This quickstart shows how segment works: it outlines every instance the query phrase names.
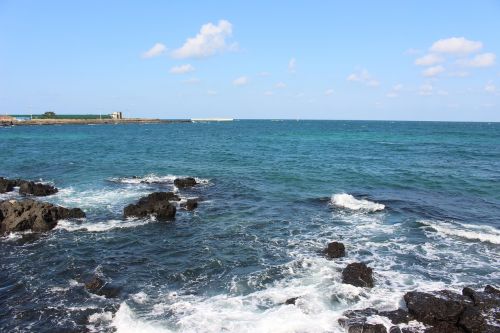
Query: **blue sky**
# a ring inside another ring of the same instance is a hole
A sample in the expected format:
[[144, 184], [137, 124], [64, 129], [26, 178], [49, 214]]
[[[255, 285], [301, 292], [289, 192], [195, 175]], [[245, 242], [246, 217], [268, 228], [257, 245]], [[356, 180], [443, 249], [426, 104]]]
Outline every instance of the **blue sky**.
[[51, 110], [61, 114], [123, 111], [126, 116], [174, 118], [213, 117], [256, 118], [438, 120], [500, 121], [500, 1], [312, 1], [218, 1], [214, 2], [116, 1], [0, 1], [0, 113], [40, 113]]

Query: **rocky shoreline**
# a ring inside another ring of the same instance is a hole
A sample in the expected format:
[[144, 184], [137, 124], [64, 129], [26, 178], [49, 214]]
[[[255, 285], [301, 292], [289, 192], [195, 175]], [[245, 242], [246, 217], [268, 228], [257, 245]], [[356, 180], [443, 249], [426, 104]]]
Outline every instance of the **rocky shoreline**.
[[[350, 310], [344, 312], [337, 323], [348, 333], [500, 333], [500, 290], [491, 285], [487, 285], [481, 290], [465, 287], [461, 294], [451, 290], [443, 290], [428, 292], [413, 290], [407, 291], [401, 301], [401, 308], [389, 311], [383, 311], [373, 308]], [[68, 208], [34, 200], [33, 197], [49, 196], [58, 192], [57, 188], [51, 185], [20, 179], [8, 179], [0, 177], [0, 194], [17, 190], [24, 198], [20, 200], [0, 200], [0, 235], [6, 235], [13, 232], [31, 231], [36, 233], [51, 231], [60, 219], [79, 219], [87, 217], [80, 208]], [[153, 192], [123, 207], [123, 219], [153, 217], [161, 222], [174, 220], [178, 207], [189, 211], [197, 208], [199, 199], [183, 199], [175, 192]], [[376, 275], [372, 268], [362, 262], [351, 262], [344, 267], [341, 274], [342, 282], [358, 288], [372, 289], [377, 283]], [[122, 288], [107, 282], [105, 277], [97, 274], [85, 281], [83, 287], [87, 292], [107, 298], [115, 298], [120, 296]], [[328, 260], [349, 257], [348, 245], [334, 240], [318, 253]], [[173, 182], [176, 188], [183, 190], [199, 185], [194, 177], [176, 178]], [[280, 305], [289, 306], [297, 306], [300, 302], [301, 296], [293, 296]]]

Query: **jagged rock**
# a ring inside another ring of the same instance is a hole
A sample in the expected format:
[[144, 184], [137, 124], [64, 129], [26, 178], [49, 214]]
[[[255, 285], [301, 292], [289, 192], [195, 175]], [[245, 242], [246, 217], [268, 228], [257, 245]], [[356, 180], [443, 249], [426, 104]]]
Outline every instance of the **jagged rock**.
[[425, 324], [433, 325], [442, 322], [457, 323], [461, 314], [465, 309], [467, 305], [472, 303], [468, 297], [447, 290], [443, 290], [431, 294], [422, 292], [409, 292], [404, 295], [405, 302], [410, 313], [419, 321]]
[[113, 298], [119, 295], [121, 291], [121, 288], [111, 285], [104, 281], [100, 276], [94, 275], [90, 280], [85, 283], [85, 289], [89, 292], [101, 296], [108, 298]]
[[174, 185], [178, 188], [185, 188], [195, 186], [197, 183], [194, 177], [188, 177], [186, 178], [176, 178], [174, 181]]
[[351, 263], [343, 270], [342, 275], [342, 282], [344, 283], [353, 285], [359, 287], [368, 287], [370, 288], [374, 286], [373, 274], [373, 270], [364, 263]]
[[466, 333], [463, 329], [457, 326], [453, 323], [447, 322], [440, 322], [430, 327], [425, 329], [424, 333]]
[[295, 305], [296, 302], [299, 297], [294, 297], [287, 299], [285, 302], [286, 305]]
[[325, 250], [324, 248], [324, 253], [327, 257], [332, 258], [337, 258], [344, 257], [345, 255], [345, 247], [343, 243], [337, 242], [331, 242], [331, 244], [330, 242]]
[[460, 317], [459, 324], [463, 328], [468, 332], [474, 333], [493, 332], [500, 332], [500, 292], [492, 286], [487, 285], [482, 292], [473, 290], [472, 288], [467, 287], [463, 289], [462, 294], [472, 299], [473, 305], [468, 304]]
[[370, 308], [359, 310], [349, 310], [344, 312], [343, 315], [347, 318], [340, 318], [338, 321], [341, 326], [349, 333], [388, 333], [384, 325], [380, 324], [367, 323], [367, 318], [373, 315], [377, 315], [379, 313], [376, 309]]
[[378, 315], [386, 317], [394, 324], [408, 323], [409, 321], [413, 320], [413, 318], [406, 310], [400, 309], [396, 309], [398, 310], [388, 311], [380, 311]]
[[4, 193], [12, 191], [16, 185], [17, 182], [13, 180], [6, 179], [2, 177], [0, 177], [0, 193]]
[[186, 210], [191, 211], [197, 208], [198, 206], [198, 199], [187, 199], [187, 200], [183, 205]]
[[162, 220], [173, 219], [176, 213], [176, 209], [175, 205], [171, 204], [170, 201], [179, 201], [180, 199], [178, 196], [171, 192], [154, 192], [147, 196], [142, 198], [135, 204], [130, 204], [124, 208], [124, 216], [127, 217], [133, 216], [140, 217], [145, 217], [151, 215], [153, 215]]
[[16, 231], [20, 231], [31, 230], [35, 232], [42, 232], [50, 230], [56, 226], [58, 220], [70, 218], [81, 218], [85, 217], [85, 213], [81, 209], [77, 208], [70, 209], [58, 206], [48, 203], [40, 202], [28, 199], [19, 201], [15, 200], [0, 201], [0, 233], [4, 234]]
[[19, 187], [19, 193], [25, 195], [42, 196], [46, 196], [54, 194], [58, 192], [58, 189], [52, 186], [47, 184], [37, 183], [30, 181], [21, 181]]

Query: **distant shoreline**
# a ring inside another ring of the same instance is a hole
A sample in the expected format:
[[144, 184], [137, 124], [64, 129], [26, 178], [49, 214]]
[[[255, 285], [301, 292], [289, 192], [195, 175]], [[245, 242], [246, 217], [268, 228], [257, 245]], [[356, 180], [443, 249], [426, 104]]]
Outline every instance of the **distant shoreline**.
[[20, 120], [8, 120], [0, 121], [0, 126], [25, 126], [48, 125], [94, 125], [117, 124], [141, 124], [164, 123], [187, 123], [192, 121], [187, 119], [181, 120], [182, 119], [176, 120], [148, 119], [149, 118], [127, 118], [125, 119], [42, 119]]

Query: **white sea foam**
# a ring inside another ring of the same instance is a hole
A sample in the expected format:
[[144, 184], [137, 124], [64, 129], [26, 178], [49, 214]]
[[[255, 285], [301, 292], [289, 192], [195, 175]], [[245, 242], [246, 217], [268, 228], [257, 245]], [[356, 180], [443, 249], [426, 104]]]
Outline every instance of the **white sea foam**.
[[377, 203], [362, 199], [357, 199], [351, 195], [346, 193], [339, 194], [334, 194], [331, 199], [331, 203], [335, 206], [357, 211], [366, 211], [371, 212], [380, 211], [385, 209], [385, 205]]
[[135, 302], [139, 304], [143, 304], [147, 302], [149, 299], [148, 295], [144, 292], [138, 292], [138, 293], [131, 295], [131, 297], [133, 300]]
[[[173, 184], [174, 180], [178, 178], [183, 178], [189, 176], [169, 175], [159, 176], [155, 174], [151, 174], [141, 177], [127, 177], [119, 178], [115, 177], [108, 180], [119, 183], [128, 184], [142, 184], [147, 183], [145, 184], [160, 183]], [[199, 184], [209, 184], [209, 179], [194, 177]]]
[[427, 226], [429, 226], [436, 231], [439, 235], [444, 236], [453, 236], [473, 240], [484, 242], [488, 242], [494, 244], [500, 244], [500, 230], [490, 226], [483, 225], [483, 226], [454, 222], [436, 221], [424, 220], [420, 222]]
[[80, 222], [65, 220], [59, 220], [57, 225], [54, 229], [63, 229], [69, 231], [78, 231], [99, 232], [103, 232], [108, 231], [113, 229], [126, 228], [131, 228], [146, 224], [155, 221], [155, 219], [152, 215], [149, 219], [138, 219], [116, 220], [108, 220], [104, 221], [92, 222], [86, 221]]

